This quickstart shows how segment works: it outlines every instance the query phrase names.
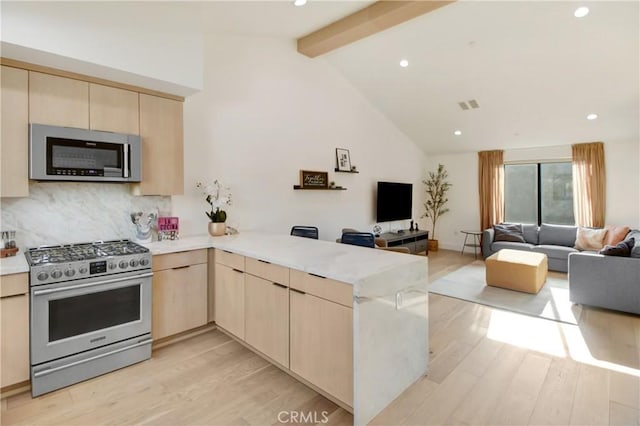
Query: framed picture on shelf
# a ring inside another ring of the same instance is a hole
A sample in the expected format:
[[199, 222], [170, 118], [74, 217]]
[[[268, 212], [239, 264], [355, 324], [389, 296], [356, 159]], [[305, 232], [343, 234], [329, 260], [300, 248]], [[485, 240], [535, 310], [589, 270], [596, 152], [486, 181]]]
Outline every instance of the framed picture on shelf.
[[340, 148], [336, 148], [337, 168], [338, 171], [351, 171], [351, 166], [349, 150]]

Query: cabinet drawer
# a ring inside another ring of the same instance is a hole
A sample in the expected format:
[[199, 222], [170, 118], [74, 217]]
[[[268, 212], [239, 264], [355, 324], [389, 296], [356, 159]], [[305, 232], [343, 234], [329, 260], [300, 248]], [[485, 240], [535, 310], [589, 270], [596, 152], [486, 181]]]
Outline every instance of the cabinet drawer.
[[207, 263], [207, 253], [206, 249], [202, 249], [198, 250], [195, 250], [162, 255], [153, 256], [152, 265], [153, 271], [168, 269], [191, 265], [205, 263]]
[[246, 272], [269, 281], [285, 285], [289, 285], [289, 269], [285, 267], [277, 265], [264, 261], [247, 257], [245, 261], [246, 268]]
[[348, 307], [352, 307], [353, 299], [353, 286], [348, 284], [331, 279], [295, 270], [290, 270], [290, 287], [343, 305]]
[[243, 271], [245, 270], [245, 257], [234, 253], [219, 249], [216, 249], [215, 253], [215, 257], [216, 263], [218, 263], [231, 267], [231, 268]]
[[28, 273], [21, 273], [17, 274], [5, 275], [0, 277], [0, 297], [5, 297], [29, 293], [29, 288], [28, 284], [29, 278]]

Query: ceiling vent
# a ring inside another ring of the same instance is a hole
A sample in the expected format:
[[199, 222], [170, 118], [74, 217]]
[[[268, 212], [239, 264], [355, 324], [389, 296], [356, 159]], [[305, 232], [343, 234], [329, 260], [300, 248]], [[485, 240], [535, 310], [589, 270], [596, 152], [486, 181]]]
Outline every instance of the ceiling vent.
[[478, 102], [474, 99], [470, 100], [466, 101], [468, 102], [461, 101], [463, 102], [458, 102], [458, 104], [462, 110], [469, 110], [470, 108], [474, 109], [478, 109], [480, 107], [479, 106]]

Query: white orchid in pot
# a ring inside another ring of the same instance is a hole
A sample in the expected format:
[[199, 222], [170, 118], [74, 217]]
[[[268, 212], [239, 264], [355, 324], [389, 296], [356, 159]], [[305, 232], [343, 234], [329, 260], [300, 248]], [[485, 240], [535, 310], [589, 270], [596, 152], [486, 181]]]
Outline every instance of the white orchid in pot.
[[225, 235], [226, 227], [225, 223], [227, 218], [227, 214], [223, 208], [225, 205], [230, 207], [232, 198], [230, 188], [222, 184], [219, 180], [215, 180], [212, 184], [204, 184], [201, 182], [197, 182], [196, 187], [202, 190], [202, 194], [206, 196], [205, 200], [209, 203], [211, 210], [204, 213], [210, 218], [209, 229], [210, 235], [215, 236]]

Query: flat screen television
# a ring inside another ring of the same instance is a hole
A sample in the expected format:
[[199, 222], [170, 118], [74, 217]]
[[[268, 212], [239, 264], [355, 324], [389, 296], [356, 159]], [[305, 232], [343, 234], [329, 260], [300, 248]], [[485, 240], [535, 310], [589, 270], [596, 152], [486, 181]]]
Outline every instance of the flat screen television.
[[377, 209], [376, 222], [386, 222], [398, 220], [412, 219], [412, 184], [406, 183], [384, 182], [378, 182], [377, 195]]

